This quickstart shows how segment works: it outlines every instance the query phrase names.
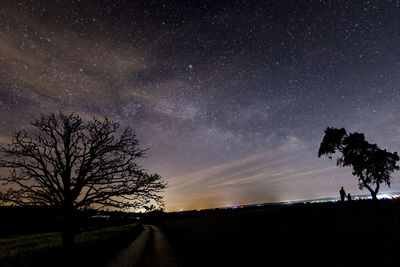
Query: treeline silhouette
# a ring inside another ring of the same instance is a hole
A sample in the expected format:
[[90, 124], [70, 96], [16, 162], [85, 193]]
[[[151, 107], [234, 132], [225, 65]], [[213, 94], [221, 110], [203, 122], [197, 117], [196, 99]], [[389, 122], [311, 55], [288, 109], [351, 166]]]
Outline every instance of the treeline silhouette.
[[[37, 206], [25, 206], [21, 207], [13, 206], [0, 206], [0, 212], [1, 216], [0, 225], [0, 238], [4, 237], [29, 234], [52, 232], [57, 232], [61, 231], [62, 214], [62, 210], [53, 207]], [[139, 222], [140, 213], [133, 213], [117, 211], [99, 211], [88, 209], [90, 210], [80, 211], [76, 213], [76, 224], [79, 232], [106, 227], [130, 224], [132, 223]]]

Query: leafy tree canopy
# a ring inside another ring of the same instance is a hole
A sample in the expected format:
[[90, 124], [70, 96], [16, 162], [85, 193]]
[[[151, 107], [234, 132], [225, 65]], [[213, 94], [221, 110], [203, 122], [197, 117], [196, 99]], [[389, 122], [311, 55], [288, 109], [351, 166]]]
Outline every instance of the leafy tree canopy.
[[381, 149], [375, 144], [371, 144], [365, 140], [364, 134], [360, 133], [353, 133], [347, 134], [344, 128], [339, 129], [335, 128], [327, 128], [318, 152], [318, 157], [325, 155], [332, 160], [332, 155], [338, 151], [342, 154], [336, 160], [338, 166], [343, 167], [352, 167], [352, 174], [358, 177], [359, 189], [367, 188], [375, 201], [377, 198], [377, 194], [382, 183], [390, 187], [392, 180], [391, 174], [400, 168], [396, 164], [399, 159], [397, 152], [389, 152], [385, 149]]

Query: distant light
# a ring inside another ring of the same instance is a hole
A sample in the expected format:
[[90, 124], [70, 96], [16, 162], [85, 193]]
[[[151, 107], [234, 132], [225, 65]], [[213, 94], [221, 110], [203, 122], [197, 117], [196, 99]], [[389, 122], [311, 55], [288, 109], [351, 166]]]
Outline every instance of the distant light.
[[81, 72], [83, 72], [83, 69], [81, 68], [78, 70]]
[[378, 194], [377, 198], [380, 199], [389, 199], [393, 198], [393, 196], [388, 194]]
[[193, 65], [191, 64], [187, 66], [189, 67], [187, 68], [192, 69], [193, 67]]

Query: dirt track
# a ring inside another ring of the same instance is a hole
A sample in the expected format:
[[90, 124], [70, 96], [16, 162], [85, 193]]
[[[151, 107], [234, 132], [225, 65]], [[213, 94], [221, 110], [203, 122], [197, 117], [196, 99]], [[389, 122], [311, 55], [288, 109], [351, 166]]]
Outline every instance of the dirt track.
[[160, 229], [152, 225], [144, 225], [142, 233], [135, 240], [107, 265], [107, 267], [111, 267], [146, 266], [178, 266], [177, 262], [170, 245], [163, 234]]

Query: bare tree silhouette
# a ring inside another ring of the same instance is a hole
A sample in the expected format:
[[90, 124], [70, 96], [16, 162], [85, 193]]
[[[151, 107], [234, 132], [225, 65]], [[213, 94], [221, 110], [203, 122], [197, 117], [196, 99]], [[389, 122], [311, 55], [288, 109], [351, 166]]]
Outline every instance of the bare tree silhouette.
[[338, 129], [328, 127], [325, 131], [325, 135], [319, 149], [318, 157], [325, 155], [332, 160], [332, 155], [337, 151], [341, 152], [341, 156], [337, 158], [337, 165], [341, 167], [351, 166], [353, 170], [352, 174], [358, 177], [359, 187], [361, 190], [365, 187], [369, 190], [373, 199], [377, 201], [377, 194], [380, 188], [381, 184], [385, 184], [390, 187], [392, 179], [391, 173], [400, 168], [396, 164], [399, 159], [397, 152], [390, 152], [381, 149], [375, 144], [368, 143], [365, 139], [364, 134], [360, 133], [353, 133], [347, 134], [344, 128]]
[[143, 207], [153, 201], [163, 207], [163, 201], [159, 193], [167, 186], [159, 174], [147, 174], [134, 160], [144, 155], [145, 149], [139, 148], [135, 133], [130, 127], [118, 134], [119, 124], [105, 117], [103, 120], [95, 119], [85, 122], [77, 115], [58, 113], [44, 115], [30, 124], [34, 127], [34, 132], [29, 134], [25, 131], [16, 132], [10, 145], [1, 147], [2, 157], [0, 161], [0, 166], [9, 169], [9, 175], [0, 178], [8, 187], [2, 194], [2, 199], [8, 203], [19, 205], [42, 205], [60, 208], [63, 212], [63, 221], [62, 234], [64, 246], [68, 248], [73, 246], [75, 234], [74, 225], [74, 214], [78, 209], [93, 208], [102, 209], [113, 208], [118, 209]]

